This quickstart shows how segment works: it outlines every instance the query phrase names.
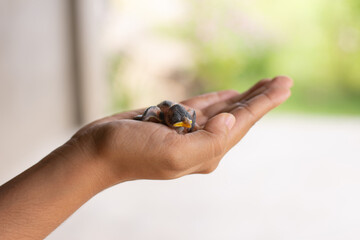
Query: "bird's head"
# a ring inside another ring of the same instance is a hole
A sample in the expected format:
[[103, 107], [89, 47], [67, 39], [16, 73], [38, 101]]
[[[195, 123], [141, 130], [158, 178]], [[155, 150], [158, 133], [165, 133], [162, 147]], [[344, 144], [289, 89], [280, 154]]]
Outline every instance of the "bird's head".
[[176, 128], [181, 127], [185, 128], [189, 128], [189, 129], [193, 127], [193, 122], [192, 118], [185, 108], [179, 104], [174, 104], [169, 110], [169, 123], [170, 123], [172, 127]]

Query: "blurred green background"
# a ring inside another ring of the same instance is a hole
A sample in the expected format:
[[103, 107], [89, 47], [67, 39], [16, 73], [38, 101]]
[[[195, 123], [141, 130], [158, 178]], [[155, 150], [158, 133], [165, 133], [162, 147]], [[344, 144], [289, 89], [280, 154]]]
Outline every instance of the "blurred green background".
[[[190, 47], [194, 60], [194, 66], [190, 69], [192, 78], [188, 88], [192, 95], [209, 91], [232, 88], [243, 91], [260, 79], [281, 75], [291, 76], [295, 81], [292, 97], [279, 110], [284, 111], [325, 114], [342, 114], [351, 115], [360, 114], [360, 1], [356, 0], [295, 0], [291, 1], [279, 0], [270, 1], [264, 0], [246, 1], [224, 0], [220, 1], [212, 0], [203, 1], [185, 0], [186, 8], [185, 16], [181, 21], [157, 24], [152, 30], [159, 36], [163, 38], [175, 39], [183, 42]], [[115, 55], [111, 59], [109, 80], [114, 84], [117, 80], [115, 72], [123, 68], [122, 62], [123, 55]], [[126, 90], [121, 93], [114, 89], [115, 105], [126, 107], [130, 100], [126, 96]]]

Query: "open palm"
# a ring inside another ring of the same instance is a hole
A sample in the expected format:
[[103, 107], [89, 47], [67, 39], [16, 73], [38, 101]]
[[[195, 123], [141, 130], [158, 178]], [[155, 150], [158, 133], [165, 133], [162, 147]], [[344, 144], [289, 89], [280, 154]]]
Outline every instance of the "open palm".
[[214, 170], [225, 153], [236, 144], [261, 117], [287, 99], [290, 95], [290, 89], [292, 85], [292, 80], [286, 77], [277, 77], [272, 80], [266, 79], [259, 82], [247, 91], [241, 94], [233, 90], [221, 91], [197, 96], [181, 102], [184, 106], [195, 109], [197, 116], [197, 123], [202, 128], [194, 132], [182, 135], [164, 125], [150, 122], [135, 121], [132, 117], [143, 113], [144, 109], [137, 110], [116, 114], [91, 123], [78, 131], [74, 136], [73, 140], [96, 152], [97, 158], [106, 161], [112, 179], [112, 184], [125, 180], [142, 179], [170, 179], [193, 173], [208, 173]]

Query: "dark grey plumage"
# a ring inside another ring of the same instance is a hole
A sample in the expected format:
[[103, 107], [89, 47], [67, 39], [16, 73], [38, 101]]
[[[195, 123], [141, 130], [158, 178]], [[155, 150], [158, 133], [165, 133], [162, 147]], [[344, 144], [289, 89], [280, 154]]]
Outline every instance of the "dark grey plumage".
[[174, 129], [179, 133], [187, 133], [196, 130], [196, 113], [194, 109], [187, 110], [185, 107], [180, 104], [174, 103], [170, 101], [166, 100], [156, 106], [152, 106], [146, 109], [143, 115], [139, 115], [134, 118], [135, 120], [148, 121], [162, 123]]

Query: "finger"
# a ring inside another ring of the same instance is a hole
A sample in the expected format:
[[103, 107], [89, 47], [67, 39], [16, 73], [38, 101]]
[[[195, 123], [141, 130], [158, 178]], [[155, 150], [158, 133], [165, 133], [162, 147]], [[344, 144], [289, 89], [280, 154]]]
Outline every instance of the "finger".
[[216, 136], [223, 137], [225, 136], [234, 125], [236, 120], [234, 116], [232, 114], [226, 113], [222, 113], [217, 115], [210, 119], [206, 125], [205, 124], [204, 130]]
[[208, 161], [210, 161], [217, 157], [222, 156], [225, 152], [228, 140], [229, 130], [234, 126], [235, 122], [235, 118], [232, 114], [226, 113], [222, 113], [210, 119], [205, 126], [203, 130], [199, 130], [195, 132], [183, 135], [180, 145], [185, 149], [180, 153], [183, 157], [185, 152], [186, 156], [186, 159], [192, 163], [187, 166], [192, 166], [191, 170], [194, 171], [194, 167], [197, 171]]
[[293, 84], [293, 80], [289, 81], [288, 82], [289, 78], [285, 76], [278, 76], [274, 78], [273, 81], [270, 81], [269, 79], [268, 83], [257, 89], [243, 98], [242, 101], [244, 100], [248, 100], [260, 94], [264, 91], [265, 91], [267, 87], [266, 85], [273, 83], [271, 82], [279, 83], [284, 87], [286, 87], [291, 88]]
[[207, 107], [221, 101], [226, 101], [226, 100], [240, 95], [239, 94], [238, 92], [234, 90], [223, 90], [225, 91], [221, 91], [209, 93], [197, 96], [181, 102], [181, 104], [183, 104], [193, 108], [201, 110], [201, 111]]
[[205, 125], [204, 130], [213, 135], [213, 139], [207, 137], [206, 142], [204, 138], [201, 142], [207, 146], [201, 146], [203, 151], [209, 154], [205, 161], [199, 164], [195, 172], [193, 173], [205, 173], [205, 174], [213, 172], [217, 167], [224, 154], [225, 154], [227, 149], [229, 138], [228, 139], [229, 132], [233, 127], [235, 123], [235, 118], [232, 114], [226, 113], [222, 113], [214, 117], [209, 120], [208, 124]]
[[289, 79], [286, 77], [280, 76], [275, 78], [271, 81], [267, 81], [267, 83], [255, 90], [251, 93], [247, 94], [246, 96], [241, 99], [241, 101], [235, 103], [231, 105], [230, 105], [224, 109], [223, 108], [223, 112], [230, 112], [234, 109], [238, 107], [243, 106], [245, 102], [256, 96], [261, 94], [268, 89], [269, 85], [272, 84], [282, 81], [282, 82], [284, 82], [279, 84], [283, 84], [284, 87], [286, 87], [290, 88], [292, 85], [292, 80], [290, 81], [284, 80], [286, 81], [280, 80], [283, 79]]
[[230, 147], [236, 144], [248, 131], [256, 122], [268, 112], [282, 103], [291, 95], [290, 88], [294, 82], [290, 78], [281, 76], [274, 79], [271, 82], [263, 91], [256, 96], [243, 102], [237, 107], [230, 112], [235, 116], [236, 122], [230, 133], [231, 144]]
[[241, 101], [241, 100], [249, 97], [250, 96], [260, 88], [267, 84], [272, 80], [269, 79], [264, 79], [258, 82], [245, 92], [241, 94], [236, 95], [230, 98], [223, 101], [219, 101], [216, 103], [208, 106], [203, 110], [203, 114], [209, 118], [219, 113], [224, 111], [230, 106], [237, 102]]
[[249, 95], [251, 95], [260, 88], [270, 83], [271, 81], [271, 79], [270, 78], [266, 78], [259, 81], [249, 89], [240, 95], [237, 99], [233, 99], [233, 102], [237, 102], [242, 100], [246, 98], [248, 98]]

